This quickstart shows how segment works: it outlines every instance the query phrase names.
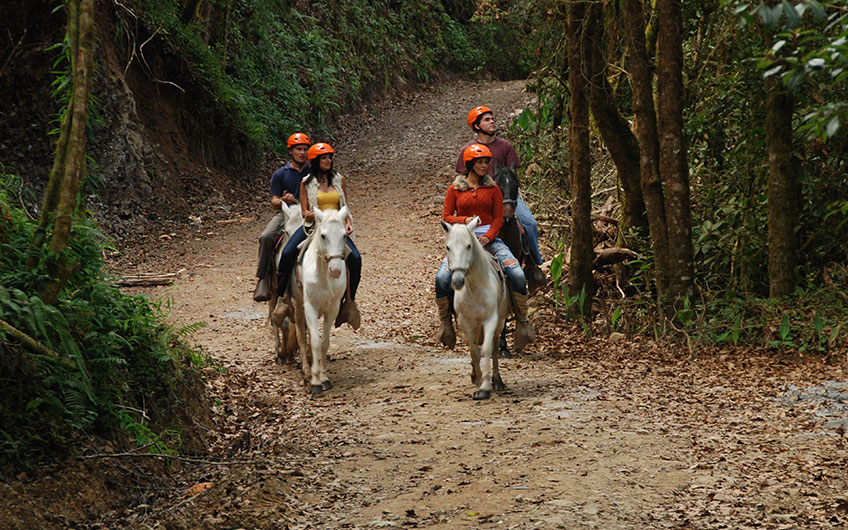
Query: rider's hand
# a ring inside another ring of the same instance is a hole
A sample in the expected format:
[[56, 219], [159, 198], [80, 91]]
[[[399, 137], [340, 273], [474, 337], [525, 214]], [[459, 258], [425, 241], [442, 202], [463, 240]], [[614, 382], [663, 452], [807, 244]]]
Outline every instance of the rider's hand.
[[487, 236], [483, 235], [482, 236], [478, 236], [478, 239], [481, 244], [481, 245], [485, 246], [491, 242], [491, 241]]
[[352, 234], [354, 230], [352, 223], [346, 223], [346, 232], [348, 236]]
[[297, 201], [296, 200], [294, 196], [289, 192], [285, 192], [282, 198], [283, 201], [287, 204], [292, 204]]

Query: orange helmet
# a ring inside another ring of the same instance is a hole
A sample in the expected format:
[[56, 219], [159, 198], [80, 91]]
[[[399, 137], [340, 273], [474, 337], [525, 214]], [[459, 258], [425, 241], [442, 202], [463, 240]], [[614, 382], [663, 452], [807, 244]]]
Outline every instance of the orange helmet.
[[492, 113], [492, 110], [485, 106], [477, 106], [470, 111], [467, 117], [467, 121], [470, 128], [474, 131], [474, 126], [477, 121], [483, 114], [488, 113]]
[[490, 158], [493, 156], [489, 148], [484, 145], [478, 144], [470, 144], [463, 152], [463, 160], [466, 165], [471, 161], [477, 158], [481, 158], [486, 157]]
[[326, 154], [334, 154], [334, 150], [329, 144], [325, 143], [316, 143], [310, 147], [307, 153], [307, 157], [311, 165], [313, 160], [321, 155]]
[[287, 148], [289, 149], [296, 145], [303, 144], [307, 145], [311, 144], [309, 137], [303, 133], [294, 133], [288, 137], [287, 144]]

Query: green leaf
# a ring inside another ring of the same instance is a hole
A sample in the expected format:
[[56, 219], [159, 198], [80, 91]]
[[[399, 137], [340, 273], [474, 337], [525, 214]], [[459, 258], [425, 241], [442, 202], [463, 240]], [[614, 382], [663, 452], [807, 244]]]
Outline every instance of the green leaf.
[[787, 0], [783, 0], [780, 6], [784, 15], [786, 15], [788, 23], [787, 25], [792, 28], [797, 28], [800, 24], [800, 17], [794, 6], [789, 2]]
[[779, 327], [779, 331], [780, 337], [782, 341], [786, 341], [788, 339], [790, 332], [790, 324], [788, 315], [784, 315]]
[[826, 133], [829, 138], [834, 136], [838, 130], [840, 126], [840, 122], [838, 117], [833, 117], [828, 123], [826, 127]]
[[771, 68], [764, 72], [763, 77], [764, 78], [768, 78], [776, 74], [782, 70], [783, 69], [783, 65], [778, 65]]
[[563, 255], [564, 254], [560, 253], [552, 259], [551, 266], [551, 276], [554, 282], [558, 282], [562, 274], [563, 260]]

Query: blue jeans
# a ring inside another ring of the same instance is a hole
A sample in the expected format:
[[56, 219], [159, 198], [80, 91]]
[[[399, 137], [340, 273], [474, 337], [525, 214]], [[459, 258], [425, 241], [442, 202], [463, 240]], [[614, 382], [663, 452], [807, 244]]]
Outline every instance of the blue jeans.
[[[298, 245], [306, 239], [306, 235], [302, 225], [294, 232], [284, 248], [277, 268], [278, 280], [278, 295], [282, 296], [285, 292], [299, 252]], [[350, 273], [350, 294], [351, 300], [355, 300], [355, 295], [360, 282], [362, 261], [360, 253], [351, 239], [348, 236], [345, 241], [350, 252], [346, 259], [346, 263]]]
[[538, 241], [538, 229], [536, 221], [525, 202], [519, 195], [516, 207], [515, 213], [524, 229], [529, 243], [529, 247], [532, 259], [537, 265], [541, 265], [543, 261], [540, 253]]
[[[495, 238], [490, 244], [492, 251], [505, 271], [512, 290], [520, 294], [527, 294], [527, 286], [524, 273], [518, 262], [513, 255], [505, 243], [499, 238]], [[435, 285], [436, 298], [441, 298], [447, 296], [452, 293], [451, 282], [451, 273], [448, 267], [447, 260], [445, 256], [436, 274]], [[503, 264], [511, 259], [513, 264], [506, 266]]]

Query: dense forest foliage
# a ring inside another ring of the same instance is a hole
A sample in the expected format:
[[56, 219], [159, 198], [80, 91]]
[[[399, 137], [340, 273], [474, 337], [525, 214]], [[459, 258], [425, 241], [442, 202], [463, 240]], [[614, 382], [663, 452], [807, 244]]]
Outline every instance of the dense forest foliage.
[[[848, 179], [845, 172], [846, 132], [845, 68], [848, 57], [848, 11], [841, 5], [815, 2], [756, 2], [700, 1], [679, 3], [675, 17], [662, 13], [665, 2], [538, 2], [543, 19], [533, 36], [542, 51], [532, 82], [540, 98], [537, 109], [528, 109], [513, 125], [525, 159], [533, 159], [542, 169], [532, 174], [540, 187], [559, 181], [560, 200], [573, 200], [575, 187], [565, 168], [579, 166], [567, 144], [574, 141], [571, 117], [578, 98], [570, 74], [579, 69], [584, 80], [593, 138], [600, 140], [615, 165], [620, 227], [617, 244], [637, 251], [641, 256], [607, 277], [605, 312], [609, 327], [618, 328], [627, 323], [652, 333], [677, 330], [706, 343], [765, 345], [779, 350], [844, 351], [848, 245], [845, 228], [848, 221]], [[671, 216], [685, 208], [692, 219], [682, 227], [690, 232], [674, 246], [691, 245], [688, 286], [678, 292], [670, 312], [654, 313], [658, 293], [663, 306], [662, 264], [653, 241], [658, 232], [651, 222], [651, 194], [659, 196], [658, 226], [671, 231]], [[672, 97], [680, 97], [682, 170], [689, 199], [671, 206], [666, 196], [677, 187], [664, 172], [662, 146], [664, 137], [675, 134], [662, 120], [663, 107]], [[674, 73], [663, 69], [663, 33], [678, 34], [680, 93], [663, 92], [662, 82]], [[566, 302], [584, 300], [579, 286], [565, 297]], [[560, 235], [563, 247], [574, 251], [568, 230]], [[620, 295], [610, 281], [626, 289]], [[602, 248], [596, 229], [595, 248]], [[568, 20], [583, 8], [579, 20]]]
[[[329, 136], [340, 115], [413, 85], [431, 83], [445, 75], [529, 78], [540, 103], [517, 118], [508, 131], [525, 161], [523, 179], [540, 218], [551, 220], [547, 235], [560, 249], [551, 264], [553, 287], [547, 298], [580, 317], [587, 334], [608, 330], [665, 335], [708, 343], [761, 346], [780, 351], [845, 352], [848, 308], [848, 198], [845, 69], [848, 58], [848, 8], [819, 2], [699, 0], [683, 2], [510, 0], [422, 2], [367, 0], [139, 0], [111, 3], [71, 0], [0, 10], [8, 32], [1, 46], [0, 84], [12, 97], [2, 128], [26, 114], [30, 94], [52, 93], [52, 120], [33, 129], [57, 150], [50, 176], [26, 172], [25, 139], [0, 132], [0, 349], [3, 368], [0, 457], [16, 465], [44, 454], [60, 454], [80, 433], [123, 434], [160, 451], [180, 449], [180, 435], [163, 419], [210, 361], [183, 342], [195, 326], [177, 330], [162, 324], [165, 308], [142, 297], [122, 295], [112, 284], [102, 263], [102, 249], [110, 244], [91, 220], [85, 200], [107, 193], [109, 176], [89, 152], [106, 149], [103, 130], [114, 125], [97, 118], [115, 102], [109, 90], [120, 78], [135, 92], [163, 93], [191, 113], [184, 130], [199, 125], [232, 141], [230, 164], [255, 165], [267, 151], [285, 152], [281, 143], [291, 130], [302, 129]], [[616, 240], [599, 242], [599, 166], [614, 164]], [[595, 252], [612, 244], [636, 253], [615, 264], [599, 263]], [[156, 122], [156, 110], [138, 109], [146, 122]], [[80, 27], [96, 32], [96, 46]]]

